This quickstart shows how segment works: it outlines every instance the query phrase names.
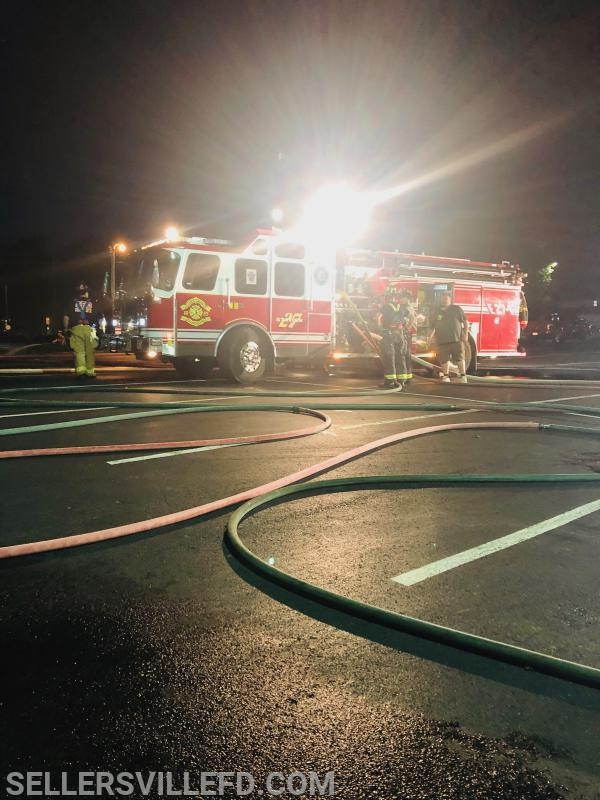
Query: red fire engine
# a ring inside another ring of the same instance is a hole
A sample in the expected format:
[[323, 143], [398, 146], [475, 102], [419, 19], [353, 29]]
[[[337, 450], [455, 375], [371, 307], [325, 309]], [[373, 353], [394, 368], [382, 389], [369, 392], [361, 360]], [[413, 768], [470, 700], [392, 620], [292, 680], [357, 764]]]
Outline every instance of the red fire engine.
[[186, 376], [202, 377], [217, 363], [223, 373], [241, 383], [257, 382], [274, 362], [311, 362], [324, 365], [333, 358], [376, 355], [378, 307], [388, 285], [410, 290], [418, 315], [417, 352], [423, 350], [441, 293], [449, 291], [465, 311], [471, 329], [469, 371], [475, 371], [477, 354], [493, 356], [516, 355], [520, 332], [519, 311], [522, 300], [520, 268], [504, 262], [498, 264], [393, 252], [341, 251], [336, 258], [311, 251], [309, 246], [271, 230], [259, 230], [249, 244], [238, 247], [224, 240], [193, 238], [154, 242], [132, 253], [131, 277], [137, 298], [144, 298], [135, 345], [138, 357], [162, 357]]
[[[462, 307], [469, 323], [469, 338], [466, 356], [467, 372], [475, 375], [478, 355], [490, 357], [515, 356], [526, 355], [519, 345], [520, 336], [527, 323], [527, 305], [522, 287], [524, 275], [518, 266], [505, 262], [495, 263], [387, 251], [369, 252], [355, 250], [346, 252], [346, 262], [341, 269], [343, 291], [337, 312], [338, 331], [345, 330], [347, 342], [357, 345], [359, 338], [363, 338], [363, 347], [372, 346], [378, 337], [365, 332], [365, 327], [372, 329], [368, 322], [374, 316], [369, 311], [372, 297], [381, 297], [389, 286], [410, 292], [417, 315], [418, 330], [414, 340], [414, 354], [433, 359], [435, 353], [427, 352], [427, 345], [442, 295], [449, 292], [454, 302]], [[357, 315], [368, 324], [356, 324]], [[333, 354], [341, 358], [346, 357], [343, 352]]]

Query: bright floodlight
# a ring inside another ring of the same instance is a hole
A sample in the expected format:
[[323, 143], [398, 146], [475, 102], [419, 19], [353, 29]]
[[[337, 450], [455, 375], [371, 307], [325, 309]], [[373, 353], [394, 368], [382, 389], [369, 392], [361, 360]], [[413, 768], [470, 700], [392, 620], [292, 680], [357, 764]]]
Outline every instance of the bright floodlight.
[[165, 231], [165, 238], [169, 241], [175, 240], [179, 238], [179, 230], [174, 226], [168, 226]]
[[272, 209], [271, 214], [272, 221], [275, 223], [279, 223], [283, 220], [284, 214], [283, 209], [276, 207]]
[[123, 253], [127, 252], [127, 245], [123, 242], [116, 242], [113, 246], [114, 251], [123, 254]]
[[322, 187], [309, 199], [298, 227], [302, 235], [317, 246], [338, 247], [350, 244], [360, 238], [366, 231], [370, 221], [370, 216], [375, 200], [372, 193], [359, 192], [342, 183], [332, 183]]

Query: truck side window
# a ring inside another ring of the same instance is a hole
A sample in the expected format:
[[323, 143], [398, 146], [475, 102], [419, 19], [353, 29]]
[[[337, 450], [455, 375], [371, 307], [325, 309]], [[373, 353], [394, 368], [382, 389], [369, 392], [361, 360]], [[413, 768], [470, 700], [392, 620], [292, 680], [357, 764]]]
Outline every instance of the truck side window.
[[236, 260], [235, 265], [235, 293], [240, 294], [265, 295], [267, 288], [267, 261], [241, 258]]
[[263, 238], [259, 238], [254, 242], [252, 246], [252, 250], [253, 254], [259, 256], [263, 256], [267, 255], [268, 251], [268, 241]]
[[214, 289], [220, 265], [220, 259], [217, 255], [202, 253], [192, 253], [188, 255], [183, 280], [183, 288], [188, 290], [201, 291], [211, 291]]
[[165, 248], [155, 248], [147, 252], [144, 256], [143, 266], [141, 270], [146, 278], [146, 284], [160, 290], [169, 291], [173, 289], [180, 261], [180, 256], [176, 251], [172, 251]]
[[281, 242], [275, 246], [275, 255], [281, 258], [294, 259], [301, 260], [305, 258], [305, 250], [304, 245], [290, 242]]
[[305, 278], [305, 269], [304, 264], [292, 262], [276, 262], [274, 269], [274, 291], [277, 296], [298, 297], [304, 296]]

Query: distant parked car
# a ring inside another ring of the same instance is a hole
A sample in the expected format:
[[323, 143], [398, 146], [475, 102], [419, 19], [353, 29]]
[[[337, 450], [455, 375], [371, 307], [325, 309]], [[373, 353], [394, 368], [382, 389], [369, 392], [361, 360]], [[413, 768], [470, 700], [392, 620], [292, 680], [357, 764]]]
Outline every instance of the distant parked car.
[[132, 336], [127, 332], [120, 334], [110, 333], [100, 334], [100, 340], [99, 349], [102, 351], [116, 353], [132, 353]]
[[530, 321], [525, 334], [525, 338], [530, 341], [541, 340], [551, 341], [557, 344], [567, 340], [584, 340], [596, 333], [595, 326], [582, 316], [562, 316], [557, 313], [553, 313], [548, 318]]
[[578, 315], [573, 321], [568, 330], [569, 334], [567, 338], [573, 338], [582, 340], [594, 335], [597, 333], [595, 326], [588, 320]]

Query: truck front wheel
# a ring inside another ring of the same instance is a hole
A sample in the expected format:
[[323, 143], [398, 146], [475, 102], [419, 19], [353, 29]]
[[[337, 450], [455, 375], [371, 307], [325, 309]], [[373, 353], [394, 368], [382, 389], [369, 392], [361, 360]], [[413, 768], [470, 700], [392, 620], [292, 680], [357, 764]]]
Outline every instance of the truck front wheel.
[[219, 351], [218, 358], [219, 365], [226, 375], [243, 384], [250, 384], [259, 381], [264, 375], [271, 357], [266, 339], [260, 332], [250, 327], [243, 327], [231, 332], [223, 343]]

